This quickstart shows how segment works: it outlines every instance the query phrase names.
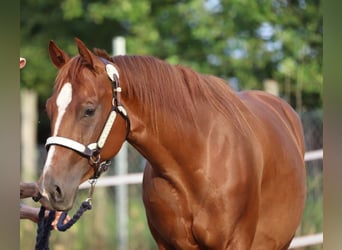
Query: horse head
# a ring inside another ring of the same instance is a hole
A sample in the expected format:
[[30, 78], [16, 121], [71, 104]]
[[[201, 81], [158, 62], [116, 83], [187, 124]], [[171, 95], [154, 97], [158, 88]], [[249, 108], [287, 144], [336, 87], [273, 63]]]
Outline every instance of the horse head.
[[40, 190], [43, 197], [42, 202], [47, 208], [58, 210], [68, 210], [72, 208], [80, 184], [86, 180], [98, 176], [111, 158], [119, 151], [129, 131], [129, 121], [125, 110], [120, 102], [120, 95], [121, 89], [119, 81], [119, 68], [107, 59], [99, 57], [89, 50], [83, 42], [76, 38], [75, 39], [80, 55], [71, 58], [52, 41], [49, 45], [49, 54], [52, 62], [59, 70], [55, 83], [53, 94], [46, 102], [46, 109], [51, 123], [51, 137], [47, 138], [46, 146], [48, 151], [42, 174], [39, 181]]

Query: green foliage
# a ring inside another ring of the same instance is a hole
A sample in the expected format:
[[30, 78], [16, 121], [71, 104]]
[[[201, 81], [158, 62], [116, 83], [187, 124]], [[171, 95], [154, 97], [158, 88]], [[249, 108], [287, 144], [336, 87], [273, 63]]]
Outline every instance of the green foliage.
[[[293, 92], [298, 88], [305, 92], [322, 94], [322, 13], [320, 1], [299, 1], [261, 0], [255, 1], [227, 0], [212, 0], [208, 1], [196, 0], [187, 1], [181, 0], [158, 1], [154, 0], [100, 1], [83, 1], [79, 0], [47, 1], [31, 0], [21, 2], [21, 56], [25, 56], [28, 60], [27, 68], [22, 71], [22, 87], [37, 89], [41, 97], [45, 98], [49, 95], [56, 71], [48, 60], [47, 47], [49, 40], [53, 39], [64, 49], [73, 55], [77, 52], [72, 38], [78, 36], [90, 47], [104, 48], [111, 53], [111, 39], [116, 36], [125, 36], [127, 41], [127, 50], [129, 54], [147, 54], [156, 56], [175, 64], [181, 63], [192, 67], [200, 72], [212, 74], [228, 79], [232, 77], [238, 78], [241, 89], [261, 89], [264, 79], [274, 79], [279, 82], [283, 92], [285, 91], [284, 82], [288, 82], [290, 87], [288, 91]], [[316, 105], [322, 105], [319, 100]]]

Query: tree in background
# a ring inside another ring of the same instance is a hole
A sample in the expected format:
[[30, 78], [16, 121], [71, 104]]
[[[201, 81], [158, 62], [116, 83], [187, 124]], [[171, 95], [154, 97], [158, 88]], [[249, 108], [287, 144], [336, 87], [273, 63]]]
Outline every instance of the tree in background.
[[149, 54], [176, 64], [180, 63], [188, 65], [201, 72], [216, 75], [228, 80], [232, 78], [238, 80], [240, 89], [261, 89], [264, 79], [273, 79], [280, 83], [282, 95], [291, 101], [292, 105], [300, 109], [321, 106], [322, 74], [322, 9], [320, 0], [307, 1], [303, 0], [259, 0], [255, 1], [227, 0], [193, 0], [189, 1], [179, 0], [166, 0], [88, 1], [74, 0], [52, 1], [29, 0], [21, 2], [21, 54], [29, 60], [29, 69], [22, 73], [22, 82], [24, 87], [36, 89], [42, 98], [49, 96], [56, 71], [48, 59], [47, 46], [50, 39], [54, 40], [73, 55], [76, 51], [72, 37], [80, 37], [88, 46], [102, 48], [111, 53], [111, 39], [119, 35], [127, 38], [127, 54]]

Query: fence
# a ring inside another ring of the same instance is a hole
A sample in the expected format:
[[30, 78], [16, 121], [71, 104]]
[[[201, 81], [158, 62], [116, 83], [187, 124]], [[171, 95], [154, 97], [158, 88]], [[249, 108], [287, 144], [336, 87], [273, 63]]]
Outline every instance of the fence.
[[[101, 177], [98, 181], [96, 185], [102, 187], [115, 186], [133, 184], [138, 184], [142, 183], [143, 173], [129, 173], [131, 174], [112, 176], [107, 176]], [[293, 249], [297, 248], [321, 244], [323, 243], [323, 233], [317, 233], [317, 234], [302, 236], [294, 238], [290, 245], [289, 249]], [[317, 150], [306, 152], [306, 153], [304, 158], [306, 162], [311, 161], [320, 160], [318, 159], [323, 159], [323, 149], [319, 149], [321, 150]], [[90, 183], [86, 182], [80, 185], [80, 189], [85, 189], [90, 187]]]

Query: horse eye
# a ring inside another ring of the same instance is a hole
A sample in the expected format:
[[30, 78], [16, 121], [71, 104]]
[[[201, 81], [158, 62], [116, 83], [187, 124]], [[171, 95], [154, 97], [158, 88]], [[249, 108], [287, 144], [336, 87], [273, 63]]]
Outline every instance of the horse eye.
[[95, 108], [87, 108], [85, 111], [85, 115], [86, 117], [90, 117], [94, 115], [95, 111]]

